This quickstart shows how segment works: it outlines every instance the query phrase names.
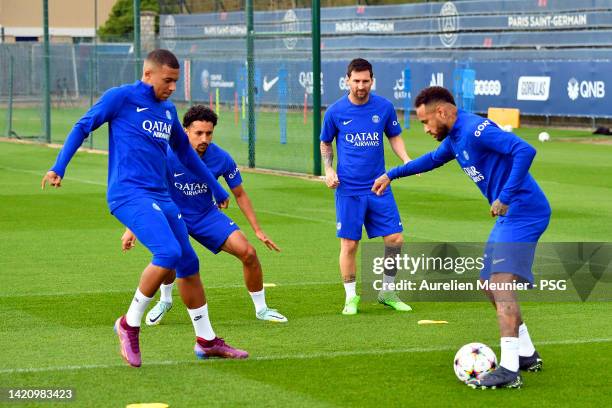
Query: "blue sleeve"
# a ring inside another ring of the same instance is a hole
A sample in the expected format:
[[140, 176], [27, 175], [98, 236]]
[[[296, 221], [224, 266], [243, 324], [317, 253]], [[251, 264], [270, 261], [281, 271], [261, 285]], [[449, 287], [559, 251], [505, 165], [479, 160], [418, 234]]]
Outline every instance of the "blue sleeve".
[[226, 161], [225, 170], [223, 176], [230, 189], [234, 189], [242, 184], [242, 180], [240, 171], [237, 165], [233, 159], [229, 154], [226, 154]]
[[204, 180], [211, 189], [217, 203], [221, 203], [229, 198], [229, 194], [224, 190], [191, 146], [177, 116], [176, 109], [173, 108], [173, 121], [170, 140], [170, 146], [175, 153], [180, 162], [190, 171], [198, 177]]
[[502, 203], [506, 204], [510, 203], [513, 195], [517, 192], [528, 173], [530, 167], [536, 154], [536, 150], [529, 144], [512, 133], [504, 131], [496, 126], [488, 126], [477, 139], [476, 145], [481, 145], [488, 149], [501, 154], [512, 156], [513, 161], [511, 170], [508, 178], [498, 198]]
[[331, 143], [338, 134], [338, 130], [335, 124], [333, 117], [333, 113], [331, 109], [329, 109], [325, 112], [320, 139], [321, 141], [327, 143]]
[[399, 123], [395, 109], [391, 103], [389, 105], [389, 113], [385, 127], [385, 133], [388, 137], [392, 137], [400, 135], [402, 131], [401, 125]]
[[396, 167], [387, 172], [387, 175], [391, 180], [416, 174], [427, 172], [443, 165], [451, 160], [455, 157], [452, 150], [449, 145], [448, 139], [445, 139], [438, 148], [437, 150], [425, 154], [416, 159], [409, 162], [401, 166]]
[[100, 127], [103, 123], [108, 122], [113, 119], [117, 112], [120, 108], [126, 95], [122, 88], [112, 88], [103, 94], [101, 98], [97, 101], [75, 125], [67, 137], [62, 148], [59, 153], [55, 163], [50, 170], [56, 172], [60, 177], [64, 176], [66, 168], [68, 164], [89, 133]]

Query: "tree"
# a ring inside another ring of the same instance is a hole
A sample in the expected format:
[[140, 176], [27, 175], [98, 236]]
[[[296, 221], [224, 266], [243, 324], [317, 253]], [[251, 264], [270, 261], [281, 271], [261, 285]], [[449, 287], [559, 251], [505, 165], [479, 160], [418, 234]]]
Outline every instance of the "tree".
[[[134, 28], [133, 21], [134, 16], [133, 7], [133, 0], [117, 0], [106, 23], [98, 29], [98, 34], [101, 40], [110, 42], [117, 41], [131, 41], [133, 38], [133, 32]], [[157, 0], [141, 0], [141, 11], [153, 11], [159, 14], [159, 5]], [[156, 33], [158, 30], [158, 24], [156, 21]]]

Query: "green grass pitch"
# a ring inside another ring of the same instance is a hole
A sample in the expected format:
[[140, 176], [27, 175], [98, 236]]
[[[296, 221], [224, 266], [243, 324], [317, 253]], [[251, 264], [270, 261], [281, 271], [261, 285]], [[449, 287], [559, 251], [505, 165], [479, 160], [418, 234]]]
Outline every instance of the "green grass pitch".
[[[344, 296], [337, 265], [338, 243], [335, 237], [333, 195], [321, 182], [273, 175], [244, 173], [245, 186], [253, 200], [261, 225], [283, 250], [278, 255], [255, 243], [264, 268], [265, 280], [278, 286], [267, 289], [268, 304], [289, 316], [288, 325], [268, 324], [255, 320], [238, 261], [224, 254], [214, 256], [197, 245], [214, 329], [230, 343], [247, 349], [252, 356], [246, 361], [196, 361], [192, 351], [194, 332], [177, 295], [174, 309], [160, 326], [142, 328], [143, 367], [137, 370], [122, 363], [112, 325], [117, 316], [125, 312], [149, 254], [140, 246], [130, 253], [120, 252], [121, 225], [108, 213], [105, 202], [106, 156], [79, 152], [70, 164], [62, 189], [42, 192], [39, 179], [54, 160], [58, 150], [32, 145], [1, 143], [0, 153], [0, 387], [70, 387], [76, 390], [75, 402], [43, 404], [49, 407], [121, 407], [134, 402], [164, 402], [173, 407], [231, 406], [559, 406], [612, 406], [609, 381], [612, 354], [611, 303], [529, 303], [521, 307], [535, 344], [545, 360], [544, 372], [524, 375], [525, 385], [521, 390], [474, 391], [457, 382], [451, 365], [455, 351], [472, 340], [487, 343], [499, 354], [496, 315], [488, 303], [415, 303], [413, 313], [401, 314], [374, 304], [364, 304], [360, 315], [346, 318], [340, 314]], [[579, 136], [581, 132], [549, 130], [554, 140], [543, 145], [536, 141], [537, 129], [517, 130], [539, 150], [531, 171], [550, 199], [553, 209], [552, 223], [541, 241], [608, 241], [612, 235], [612, 181], [611, 146], [559, 141], [562, 137]], [[453, 162], [434, 172], [393, 183], [404, 225], [406, 241], [485, 241], [493, 222], [488, 213], [488, 206], [474, 185]], [[411, 155], [416, 156], [437, 145], [416, 124], [403, 135]], [[225, 136], [220, 126], [216, 140], [240, 158], [245, 146], [234, 136]], [[228, 211], [254, 243], [255, 238], [234, 202]], [[307, 167], [312, 145], [294, 146], [287, 146], [308, 156], [292, 158]], [[417, 326], [419, 319], [448, 320], [448, 326]], [[387, 154], [389, 166], [397, 162]], [[9, 403], [5, 406], [35, 406]]]

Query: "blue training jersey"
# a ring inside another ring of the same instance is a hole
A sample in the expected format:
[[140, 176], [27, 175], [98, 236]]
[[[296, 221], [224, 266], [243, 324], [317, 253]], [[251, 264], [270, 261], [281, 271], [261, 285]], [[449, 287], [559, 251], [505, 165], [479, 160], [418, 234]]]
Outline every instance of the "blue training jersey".
[[344, 196], [370, 194], [374, 180], [385, 172], [383, 133], [388, 137], [394, 137], [400, 135], [402, 130], [392, 103], [384, 98], [370, 93], [368, 102], [362, 105], [356, 105], [350, 102], [347, 94], [329, 107], [325, 114], [320, 140], [330, 144], [335, 138], [337, 147], [337, 172], [340, 183], [337, 189], [337, 193]]
[[68, 163], [89, 133], [101, 126], [104, 122], [109, 122], [109, 162], [107, 200], [111, 211], [133, 198], [144, 195], [159, 199], [170, 199], [166, 180], [166, 152], [169, 145], [175, 152], [182, 162], [208, 180], [217, 198], [227, 199], [228, 195], [215, 180], [209, 170], [203, 165], [189, 143], [177, 115], [173, 102], [157, 100], [152, 85], [137, 81], [135, 83], [112, 88], [105, 93], [74, 126], [57, 158], [56, 162], [51, 169], [63, 178]]
[[393, 179], [429, 171], [455, 159], [463, 170], [474, 182], [491, 205], [496, 199], [509, 206], [506, 216], [535, 217], [548, 217], [551, 211], [547, 198], [534, 179], [528, 172], [536, 152], [534, 148], [513, 133], [503, 131], [493, 121], [458, 109], [456, 122], [445, 139], [441, 143], [437, 150], [426, 154], [402, 166], [396, 167], [388, 172], [389, 179]]
[[[189, 223], [191, 219], [201, 216], [217, 206], [205, 180], [189, 171], [178, 159], [172, 151], [168, 148], [168, 167], [167, 178], [172, 199], [180, 209], [185, 221]], [[230, 189], [240, 186], [242, 182], [241, 174], [233, 158], [224, 150], [212, 142], [201, 158], [215, 178], [223, 177]]]

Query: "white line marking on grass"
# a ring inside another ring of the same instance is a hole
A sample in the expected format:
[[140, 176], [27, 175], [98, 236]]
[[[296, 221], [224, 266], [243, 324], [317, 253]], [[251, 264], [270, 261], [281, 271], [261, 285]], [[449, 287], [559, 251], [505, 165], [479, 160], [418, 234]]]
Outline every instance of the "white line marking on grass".
[[[319, 353], [305, 354], [307, 353], [251, 357], [245, 361], [262, 361], [295, 360], [324, 359], [366, 355], [417, 353], [435, 352], [444, 351], [455, 351], [456, 346], [441, 346], [437, 347], [414, 347], [398, 349], [340, 351], [324, 353]], [[57, 371], [69, 371], [126, 367], [125, 363], [118, 362], [111, 364], [97, 364], [48, 367], [15, 368], [7, 369], [0, 369], [0, 374], [35, 373]], [[600, 338], [596, 339], [572, 340], [543, 341], [536, 344], [538, 345], [562, 345], [585, 344], [607, 343], [612, 342], [612, 338]], [[150, 367], [169, 366], [187, 364], [205, 364], [207, 363], [195, 359], [171, 361], [173, 360], [144, 362], [143, 367]], [[231, 360], [214, 360], [217, 361], [233, 361]]]
[[[44, 172], [33, 170], [23, 169], [19, 169], [2, 166], [0, 166], [0, 169], [13, 172], [17, 172], [36, 175], [40, 176], [44, 176]], [[107, 187], [107, 183], [84, 179], [74, 178], [72, 177], [62, 178], [62, 181], [73, 181], [82, 183], [95, 185]]]
[[[128, 289], [124, 290], [120, 289], [108, 289], [104, 290], [97, 290], [74, 292], [60, 292], [30, 293], [16, 294], [10, 293], [0, 294], [0, 297], [4, 299], [9, 298], [38, 297], [56, 297], [73, 296], [88, 295], [103, 294], [126, 293], [133, 294], [133, 289]], [[276, 284], [276, 286], [288, 287], [311, 286], [340, 285], [339, 281], [330, 281], [328, 282], [322, 281], [316, 282], [306, 282], [284, 283]], [[206, 285], [206, 289], [227, 289], [244, 288], [244, 284], [233, 284], [231, 285], [212, 286]]]

